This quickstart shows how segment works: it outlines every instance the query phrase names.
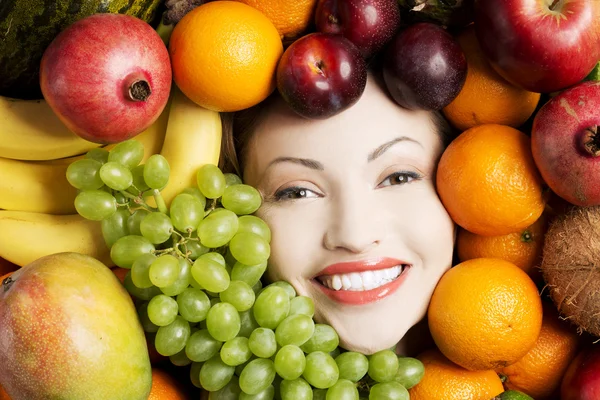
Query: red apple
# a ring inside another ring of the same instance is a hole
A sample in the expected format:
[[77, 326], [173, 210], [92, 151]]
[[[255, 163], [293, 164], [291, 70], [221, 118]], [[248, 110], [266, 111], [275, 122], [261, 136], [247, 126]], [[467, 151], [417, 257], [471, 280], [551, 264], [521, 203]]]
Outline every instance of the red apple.
[[316, 27], [319, 32], [341, 34], [357, 46], [363, 57], [367, 58], [379, 51], [393, 36], [400, 24], [400, 10], [397, 0], [319, 0], [315, 13]]
[[464, 84], [467, 74], [467, 62], [461, 47], [453, 37], [440, 26], [430, 23], [418, 23], [408, 27], [395, 36], [386, 50], [383, 67], [383, 74], [386, 85], [390, 93], [397, 103], [403, 107], [411, 109], [439, 110], [446, 106], [458, 95]]
[[600, 145], [600, 83], [587, 81], [580, 83], [550, 99], [535, 115], [531, 133], [533, 158], [545, 182], [556, 194], [571, 203], [580, 206], [600, 205]]
[[44, 98], [63, 123], [72, 131], [87, 140], [99, 143], [113, 143], [123, 141], [140, 133], [148, 127], [159, 117], [169, 98], [172, 76], [170, 60], [166, 46], [155, 30], [148, 24], [137, 18], [121, 14], [104, 14], [90, 16], [73, 23], [59, 34], [46, 49], [42, 58], [40, 70], [40, 83]]
[[279, 62], [276, 75], [278, 89], [283, 98], [296, 113], [307, 118], [327, 118], [336, 114], [355, 104], [364, 91], [366, 85], [367, 73], [365, 62], [358, 50], [349, 40], [340, 35], [321, 33], [313, 33], [304, 36], [294, 42], [287, 48]]
[[566, 88], [580, 81], [589, 74], [600, 57], [600, 0], [475, 0], [475, 28], [482, 50], [498, 73], [512, 83], [532, 92], [549, 93]]
[[600, 399], [600, 350], [597, 346], [582, 351], [575, 357], [569, 366], [563, 378], [561, 386], [561, 400], [596, 400]]

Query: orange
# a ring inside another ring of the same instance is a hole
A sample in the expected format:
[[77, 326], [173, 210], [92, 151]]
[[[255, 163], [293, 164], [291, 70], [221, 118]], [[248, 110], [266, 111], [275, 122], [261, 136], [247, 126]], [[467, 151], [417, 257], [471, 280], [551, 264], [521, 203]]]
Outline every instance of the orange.
[[543, 307], [544, 313], [541, 332], [535, 345], [522, 359], [507, 367], [497, 370], [498, 373], [506, 377], [504, 384], [507, 389], [519, 390], [538, 400], [556, 398], [556, 392], [560, 386], [562, 378], [571, 362], [575, 357], [578, 351], [579, 339], [575, 329], [564, 321], [560, 319], [557, 311], [553, 304], [546, 302]]
[[508, 261], [490, 258], [479, 258], [463, 262], [452, 268], [443, 275], [435, 289], [428, 310], [428, 321], [432, 336], [438, 348], [451, 361], [469, 370], [482, 370], [495, 369], [515, 363], [531, 350], [535, 344], [541, 329], [543, 313], [541, 299], [535, 284], [523, 270]]
[[11, 399], [2, 387], [1, 385], [0, 387], [0, 400], [11, 400]]
[[463, 229], [460, 229], [457, 236], [457, 251], [460, 261], [464, 261], [476, 258], [499, 258], [510, 262], [516, 265], [530, 275], [530, 277], [537, 279], [539, 272], [538, 268], [540, 264], [544, 241], [544, 236], [547, 229], [547, 219], [543, 214], [536, 222], [520, 231], [504, 235], [494, 236], [485, 236], [474, 234]]
[[111, 270], [120, 281], [123, 285], [125, 277], [130, 270], [128, 269], [123, 268], [119, 267], [115, 267], [111, 268]]
[[416, 357], [424, 363], [425, 373], [421, 381], [409, 390], [410, 400], [489, 400], [504, 391], [500, 378], [493, 370], [477, 371], [469, 371], [451, 362], [437, 349], [430, 349]]
[[494, 71], [483, 54], [478, 43], [473, 26], [470, 26], [458, 35], [457, 39], [466, 57], [468, 68], [467, 77], [464, 85], [456, 98], [442, 110], [449, 122], [461, 131], [477, 125], [491, 123], [519, 127], [533, 114], [540, 99], [540, 93], [529, 92], [511, 84]]
[[152, 370], [152, 388], [148, 400], [187, 400], [191, 398], [176, 380], [166, 372], [160, 369], [154, 368]]
[[308, 25], [312, 22], [317, 2], [316, 0], [236, 0], [254, 7], [266, 15], [272, 22], [282, 37], [290, 38], [297, 37], [307, 29]]
[[451, 142], [442, 155], [438, 165], [436, 181], [440, 198], [454, 221], [466, 230], [479, 235], [494, 236], [518, 232], [533, 224], [541, 215], [545, 207], [545, 199], [542, 180], [532, 156], [530, 138], [522, 132], [507, 126], [491, 124], [485, 124], [468, 129]]
[[274, 25], [263, 13], [252, 7], [236, 1], [213, 1], [197, 7], [184, 16], [174, 29], [170, 38], [169, 47], [174, 81], [184, 94], [197, 104], [208, 109], [223, 112], [231, 112], [248, 108], [259, 103], [271, 94], [276, 87], [275, 76], [276, 68], [283, 51], [282, 41]]

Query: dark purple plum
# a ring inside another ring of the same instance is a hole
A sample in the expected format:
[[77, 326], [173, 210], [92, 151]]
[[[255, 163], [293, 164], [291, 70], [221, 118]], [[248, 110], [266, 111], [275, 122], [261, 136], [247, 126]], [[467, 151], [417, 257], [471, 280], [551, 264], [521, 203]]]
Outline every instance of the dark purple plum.
[[356, 103], [364, 91], [366, 85], [367, 73], [365, 62], [357, 48], [347, 39], [338, 34], [313, 33], [304, 36], [294, 42], [287, 48], [279, 62], [276, 75], [278, 92], [295, 112], [306, 118], [321, 119], [330, 117], [346, 109]]
[[400, 9], [397, 0], [319, 0], [316, 8], [315, 19], [316, 28], [320, 32], [341, 34], [355, 44], [365, 59], [372, 56], [384, 47], [394, 35], [400, 26]]
[[467, 71], [467, 64], [463, 51], [455, 39], [445, 30], [440, 26], [430, 23], [417, 23], [400, 32], [394, 37], [385, 51], [383, 63], [383, 76], [388, 90], [396, 102], [403, 107], [410, 109], [440, 110], [451, 102], [458, 94], [462, 88], [466, 79]]

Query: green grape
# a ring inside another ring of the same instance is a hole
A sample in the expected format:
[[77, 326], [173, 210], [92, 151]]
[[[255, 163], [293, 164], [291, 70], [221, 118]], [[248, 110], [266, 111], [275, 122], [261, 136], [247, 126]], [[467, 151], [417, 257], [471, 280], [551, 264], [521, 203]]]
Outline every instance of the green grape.
[[409, 400], [410, 398], [409, 393], [406, 388], [397, 382], [391, 381], [392, 382], [378, 383], [372, 386], [369, 393], [369, 400], [379, 400], [383, 399], [390, 400]]
[[149, 271], [152, 264], [157, 258], [152, 254], [145, 254], [135, 260], [131, 268], [131, 277], [133, 282], [136, 287], [143, 289], [152, 287], [154, 285], [150, 278]]
[[130, 235], [142, 236], [140, 228], [141, 223], [145, 217], [149, 215], [151, 212], [145, 209], [138, 209], [132, 214], [127, 221], [127, 228]]
[[280, 346], [292, 344], [293, 345], [300, 346], [309, 340], [312, 336], [315, 329], [315, 325], [313, 319], [306, 315], [298, 314], [296, 315], [288, 316], [276, 327], [275, 334], [277, 342]]
[[131, 171], [125, 166], [119, 163], [110, 161], [104, 164], [103, 164], [99, 171], [100, 177], [105, 184], [112, 189], [117, 190], [125, 190], [129, 188], [133, 182], [133, 177]]
[[147, 191], [149, 187], [146, 183], [143, 176], [144, 172], [145, 165], [142, 164], [137, 166], [132, 169], [132, 179], [133, 177], [132, 185], [129, 189], [133, 194], [138, 195], [139, 193]]
[[92, 190], [88, 191], [81, 191], [76, 197], [74, 203], [76, 210], [81, 216], [89, 220], [100, 221], [110, 217], [117, 211], [117, 206], [115, 198], [110, 194], [101, 190]]
[[275, 395], [275, 390], [274, 386], [270, 385], [265, 389], [258, 393], [253, 395], [242, 392], [241, 393], [239, 399], [240, 400], [273, 400]]
[[423, 363], [419, 360], [415, 358], [409, 357], [398, 357], [398, 370], [396, 375], [393, 380], [397, 382], [403, 386], [407, 389], [411, 388], [420, 382], [424, 375], [425, 371]]
[[237, 231], [238, 227], [238, 219], [234, 212], [224, 209], [216, 209], [200, 222], [197, 229], [199, 238], [202, 245], [211, 248], [217, 248], [225, 245], [233, 238]]
[[240, 376], [241, 374], [241, 373], [247, 364], [251, 361], [258, 358], [253, 354], [252, 354], [249, 360], [244, 363], [239, 365], [235, 367], [235, 375]]
[[271, 240], [271, 232], [269, 227], [265, 221], [260, 218], [253, 215], [243, 215], [238, 218], [239, 224], [238, 228], [238, 232], [244, 232], [253, 233], [261, 237], [269, 244]]
[[224, 175], [226, 188], [233, 185], [241, 184], [242, 182], [241, 178], [237, 175], [232, 173], [225, 173]]
[[102, 166], [101, 162], [91, 159], [87, 159], [83, 158], [72, 163], [68, 167], [66, 173], [66, 177], [71, 186], [81, 190], [93, 190], [100, 189], [104, 184], [99, 174], [99, 171]]
[[190, 369], [190, 379], [193, 385], [198, 388], [202, 389], [202, 387], [200, 383], [199, 376], [201, 368], [204, 363], [205, 362], [192, 362]]
[[211, 307], [215, 305], [216, 304], [222, 303], [221, 302], [219, 297], [213, 297], [215, 298], [210, 298], [211, 306]]
[[191, 364], [192, 362], [187, 356], [185, 352], [185, 348], [176, 354], [172, 355], [169, 357], [170, 361], [173, 365], [181, 367], [186, 366]]
[[262, 282], [263, 281], [259, 280], [252, 286], [252, 288], [256, 295], [258, 296], [262, 290]]
[[195, 332], [189, 338], [185, 348], [186, 354], [189, 359], [195, 362], [202, 362], [211, 358], [216, 354], [218, 354], [223, 343], [213, 338], [210, 334], [207, 329], [202, 329]]
[[306, 357], [306, 366], [302, 377], [310, 384], [315, 387], [321, 389], [325, 389], [331, 387], [337, 382], [339, 375], [339, 371], [335, 360], [327, 353], [320, 351], [316, 351], [308, 354]]
[[173, 322], [165, 326], [161, 326], [156, 334], [155, 343], [155, 347], [158, 353], [164, 356], [171, 356], [176, 354], [185, 348], [187, 342], [190, 336], [190, 326], [188, 322], [180, 316], [177, 316]]
[[150, 254], [154, 252], [155, 248], [147, 239], [141, 236], [131, 235], [127, 235], [117, 240], [111, 248], [110, 251], [110, 255], [113, 262], [118, 266], [122, 268], [130, 269], [135, 261], [136, 260], [145, 254]]
[[238, 335], [244, 337], [249, 338], [252, 332], [257, 328], [260, 328], [254, 317], [252, 309], [245, 311], [240, 313], [240, 322], [241, 326]]
[[270, 329], [261, 327], [254, 330], [251, 334], [248, 340], [248, 345], [253, 354], [254, 354], [258, 357], [265, 358], [269, 358], [275, 354], [277, 350], [277, 344], [274, 331]]
[[209, 392], [208, 396], [208, 400], [238, 400], [242, 392], [239, 386], [239, 378], [234, 375], [229, 382], [224, 387], [217, 391]]
[[217, 263], [223, 267], [226, 267], [226, 262], [223, 256], [220, 254], [216, 252], [212, 251], [204, 254], [200, 257], [204, 260], [210, 260]]
[[154, 244], [160, 244], [165, 242], [171, 237], [173, 226], [170, 219], [167, 215], [160, 212], [153, 212], [148, 215], [141, 221], [140, 228], [142, 235]]
[[356, 352], [348, 351], [349, 352], [344, 352], [335, 357], [335, 360], [338, 366], [340, 379], [346, 379], [356, 383], [363, 378], [368, 373], [369, 362], [367, 357], [364, 354]]
[[140, 163], [144, 155], [144, 147], [142, 143], [134, 139], [130, 139], [121, 142], [116, 145], [109, 151], [108, 162], [116, 162], [121, 164], [130, 169], [132, 169]]
[[313, 334], [309, 340], [301, 346], [302, 350], [308, 353], [319, 351], [328, 353], [335, 350], [339, 344], [339, 337], [336, 331], [331, 326], [324, 324], [315, 324], [315, 329]]
[[277, 281], [267, 285], [270, 286], [275, 286], [280, 287], [286, 291], [291, 301], [296, 295], [296, 292], [292, 285], [289, 283], [285, 281]]
[[206, 164], [197, 170], [197, 184], [200, 191], [206, 198], [213, 199], [221, 197], [225, 189], [226, 183], [224, 175], [218, 167], [212, 164]]
[[326, 400], [327, 389], [315, 389], [317, 388], [313, 389], [313, 400]]
[[187, 260], [182, 258], [178, 258], [179, 266], [179, 274], [176, 280], [173, 284], [160, 288], [162, 292], [167, 295], [172, 297], [181, 294], [184, 290], [188, 288], [190, 284], [191, 268], [190, 264]]
[[168, 162], [165, 157], [159, 154], [154, 154], [148, 158], [145, 164], [144, 172], [143, 176], [146, 183], [150, 188], [161, 190], [168, 184], [170, 173], [170, 167]]
[[171, 324], [176, 318], [178, 313], [178, 306], [176, 301], [172, 298], [163, 294], [159, 294], [151, 299], [148, 304], [147, 313], [148, 311], [148, 316], [151, 322], [160, 327]]
[[[344, 379], [340, 379], [331, 387], [327, 391], [326, 400], [359, 400], [359, 394], [357, 389], [354, 383], [348, 380]], [[383, 397], [382, 400], [387, 398]]]
[[220, 293], [220, 298], [222, 302], [226, 302], [233, 305], [239, 313], [250, 309], [254, 303], [255, 299], [255, 294], [251, 287], [246, 283], [242, 281], [236, 281], [234, 280], [230, 282], [229, 287], [224, 291]]
[[219, 303], [213, 305], [209, 310], [206, 320], [207, 328], [210, 334], [216, 339], [223, 342], [230, 340], [237, 336], [241, 326], [241, 323], [239, 315], [235, 307], [227, 303]]
[[299, 378], [304, 371], [306, 364], [305, 354], [298, 346], [292, 345], [285, 345], [278, 350], [274, 361], [274, 365], [278, 375], [287, 380], [293, 380]]
[[255, 319], [259, 325], [266, 328], [275, 329], [288, 315], [290, 307], [290, 301], [287, 292], [280, 287], [272, 286], [266, 288], [257, 296], [253, 310]]
[[334, 359], [341, 354], [340, 347], [337, 347], [337, 348], [330, 352], [329, 353]]
[[140, 323], [142, 326], [144, 331], [150, 333], [154, 333], [158, 331], [159, 327], [150, 321], [147, 310], [148, 308], [148, 302], [145, 301], [137, 307], [137, 311]]
[[191, 270], [192, 276], [197, 283], [207, 290], [215, 293], [219, 293], [227, 289], [230, 283], [230, 279], [229, 275], [224, 267], [208, 257], [205, 254], [197, 259], [194, 263]]
[[242, 264], [251, 265], [259, 264], [266, 261], [270, 255], [270, 244], [260, 236], [256, 234], [248, 232], [239, 232], [232, 237], [229, 245], [230, 251], [237, 261], [241, 262]]
[[[128, 204], [129, 200], [121, 193], [120, 192], [116, 192], [112, 195], [114, 196], [118, 206]], [[112, 193], [112, 190], [111, 192], [108, 193]]]
[[314, 315], [315, 310], [313, 301], [310, 297], [304, 296], [297, 296], [290, 300], [290, 310], [289, 315], [295, 315], [300, 314], [307, 315], [312, 318]]
[[109, 217], [102, 220], [101, 223], [101, 228], [104, 240], [108, 248], [112, 247], [115, 242], [122, 237], [127, 236], [129, 233], [127, 227], [127, 221], [130, 215], [129, 211], [124, 209], [119, 209]]
[[175, 283], [180, 273], [180, 267], [179, 260], [175, 257], [169, 254], [165, 254], [156, 258], [152, 263], [149, 269], [149, 277], [151, 282], [156, 286], [160, 288], [169, 286]]
[[224, 343], [220, 351], [220, 355], [223, 362], [228, 365], [233, 366], [237, 366], [242, 364], [248, 361], [252, 355], [251, 351], [248, 344], [248, 338], [238, 336]]
[[136, 298], [141, 300], [148, 301], [160, 293], [160, 289], [154, 287], [143, 289], [136, 287], [133, 283], [131, 276], [131, 271], [128, 271], [125, 277], [123, 284], [128, 293]]
[[103, 148], [95, 148], [88, 151], [85, 156], [85, 159], [90, 159], [95, 160], [101, 163], [102, 164], [106, 163], [108, 160], [109, 155], [109, 151]]
[[212, 391], [217, 391], [226, 386], [232, 378], [234, 374], [235, 368], [224, 363], [218, 354], [217, 354], [205, 362], [200, 371], [200, 383], [205, 390]]
[[369, 363], [368, 374], [374, 381], [382, 383], [392, 381], [397, 374], [399, 365], [397, 355], [391, 349], [386, 349], [375, 353], [369, 356]]
[[202, 207], [203, 211], [206, 206], [206, 197], [202, 194], [198, 188], [192, 187], [188, 187], [181, 191], [181, 194], [189, 194], [193, 196], [198, 200], [199, 200], [202, 205]]
[[260, 207], [262, 199], [258, 190], [251, 186], [243, 184], [237, 184], [225, 188], [221, 200], [223, 207], [234, 212], [236, 215], [245, 215], [254, 213]]
[[188, 240], [185, 244], [183, 248], [188, 254], [188, 256], [191, 260], [195, 260], [202, 255], [210, 251], [209, 250], [206, 246], [202, 246], [199, 240]]
[[177, 301], [179, 309], [179, 313], [189, 322], [194, 323], [205, 320], [211, 306], [209, 298], [201, 289], [193, 288], [187, 288], [182, 293], [177, 296]]
[[239, 382], [241, 390], [248, 394], [257, 394], [264, 390], [273, 383], [276, 373], [273, 362], [269, 359], [263, 358], [258, 358], [251, 361], [245, 366], [240, 375]]
[[290, 380], [283, 380], [280, 385], [280, 392], [281, 400], [313, 400], [313, 392], [311, 387], [305, 380], [301, 378]]
[[231, 280], [242, 281], [246, 283], [251, 286], [258, 282], [266, 270], [267, 266], [267, 261], [256, 265], [248, 266], [238, 262], [236, 262], [233, 267], [231, 273]]
[[181, 232], [191, 232], [195, 231], [201, 221], [204, 217], [204, 207], [200, 201], [192, 195], [183, 193], [176, 196], [173, 200], [170, 207], [170, 216], [174, 227]]

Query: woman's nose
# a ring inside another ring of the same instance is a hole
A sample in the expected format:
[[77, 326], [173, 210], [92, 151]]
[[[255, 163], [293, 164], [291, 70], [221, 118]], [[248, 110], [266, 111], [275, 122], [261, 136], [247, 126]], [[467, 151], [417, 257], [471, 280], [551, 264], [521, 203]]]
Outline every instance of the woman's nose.
[[373, 204], [369, 204], [368, 196], [361, 197], [356, 196], [345, 196], [345, 198], [338, 201], [332, 201], [330, 205], [330, 212], [328, 213], [323, 241], [325, 248], [329, 250], [344, 249], [353, 253], [362, 253], [366, 252], [378, 244], [383, 233], [384, 228], [376, 216], [378, 211], [373, 209]]

